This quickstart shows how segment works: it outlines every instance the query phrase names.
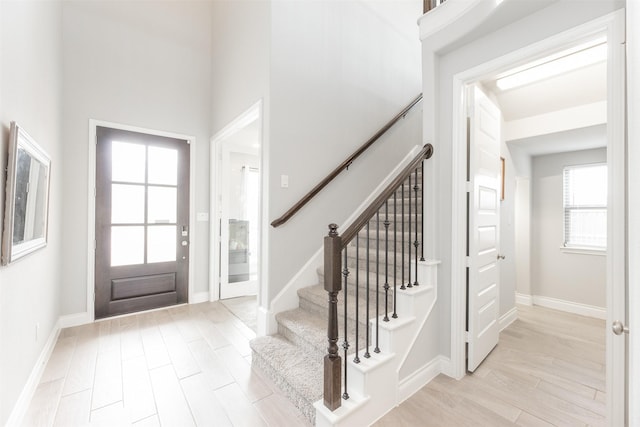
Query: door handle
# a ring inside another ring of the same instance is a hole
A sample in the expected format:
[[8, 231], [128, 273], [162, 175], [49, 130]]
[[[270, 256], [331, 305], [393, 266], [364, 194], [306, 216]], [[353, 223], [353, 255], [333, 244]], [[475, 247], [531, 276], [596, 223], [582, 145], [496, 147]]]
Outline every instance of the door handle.
[[182, 247], [183, 246], [187, 246], [188, 245], [188, 241], [184, 240], [181, 242]]
[[502, 260], [500, 259], [504, 260], [506, 256], [504, 255], [502, 255], [498, 254], [497, 256], [497, 260]]
[[629, 334], [629, 328], [625, 326], [624, 325], [621, 321], [617, 320], [612, 323], [612, 329], [613, 333], [617, 335], [621, 335], [623, 333]]

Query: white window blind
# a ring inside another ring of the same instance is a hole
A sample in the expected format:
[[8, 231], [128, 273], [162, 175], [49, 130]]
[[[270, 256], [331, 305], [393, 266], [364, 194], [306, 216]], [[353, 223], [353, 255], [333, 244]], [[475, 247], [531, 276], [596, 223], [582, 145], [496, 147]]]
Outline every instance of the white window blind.
[[564, 247], [581, 247], [599, 249], [605, 249], [607, 240], [607, 164], [591, 164], [587, 165], [565, 167], [563, 176], [564, 188]]

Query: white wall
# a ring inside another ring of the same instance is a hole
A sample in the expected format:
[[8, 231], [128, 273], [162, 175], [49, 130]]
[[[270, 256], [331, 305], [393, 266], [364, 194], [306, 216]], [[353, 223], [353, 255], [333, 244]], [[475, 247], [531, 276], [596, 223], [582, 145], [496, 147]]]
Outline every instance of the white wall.
[[[421, 14], [421, 2], [413, 0], [400, 2], [387, 1], [375, 2], [354, 1], [338, 2], [274, 1], [271, 10], [271, 46], [269, 173], [269, 221], [278, 218], [315, 185], [420, 93], [420, 52], [416, 20]], [[408, 127], [406, 122], [390, 132], [287, 223], [276, 229], [269, 228], [269, 299], [273, 298], [302, 266], [321, 247], [329, 223], [335, 222], [344, 230], [344, 222], [381, 181], [415, 145], [422, 144], [420, 117]], [[280, 177], [283, 173], [289, 176], [289, 188], [280, 188]]]
[[[62, 208], [63, 204], [62, 173], [69, 164], [62, 155], [61, 110], [61, 3], [52, 1], [1, 1], [0, 6], [0, 127], [0, 171], [6, 167], [10, 121], [17, 121], [50, 156], [52, 161], [50, 190], [48, 246], [12, 264], [0, 268], [0, 401], [0, 426], [5, 424], [49, 336], [55, 328], [60, 313], [61, 275]], [[5, 173], [0, 173], [0, 216], [4, 217]], [[36, 340], [36, 326], [39, 322], [39, 335]]]
[[451, 144], [453, 127], [452, 120], [453, 102], [451, 89], [453, 85], [453, 76], [459, 73], [488, 62], [538, 41], [602, 16], [624, 6], [624, 2], [611, 1], [601, 2], [561, 0], [545, 7], [536, 12], [494, 31], [470, 41], [466, 44], [452, 47], [442, 46], [442, 55], [435, 57], [430, 55], [432, 47], [427, 43], [423, 44], [424, 61], [423, 65], [425, 70], [423, 91], [426, 97], [434, 97], [433, 107], [425, 108], [424, 122], [430, 127], [425, 128], [425, 136], [432, 135], [436, 142], [433, 162], [435, 169], [435, 180], [438, 184], [429, 190], [434, 193], [435, 207], [432, 213], [437, 224], [434, 251], [442, 262], [439, 271], [439, 288], [438, 301], [440, 317], [440, 327], [439, 342], [441, 354], [449, 356], [451, 347], [451, 296], [452, 236], [459, 234], [453, 229], [452, 212], [452, 148]]
[[571, 152], [533, 157], [532, 198], [532, 213], [531, 290], [533, 295], [552, 298], [570, 302], [605, 308], [606, 304], [606, 255], [588, 255], [562, 252], [560, 248], [564, 244], [563, 183], [563, 170], [565, 166], [595, 163], [606, 163], [606, 148]]
[[[64, 155], [68, 165], [64, 171], [64, 228], [68, 236], [63, 243], [63, 314], [83, 313], [86, 309], [87, 273], [87, 248], [88, 170], [89, 119], [94, 119], [195, 136], [196, 163], [192, 167], [196, 168], [195, 200], [197, 212], [209, 212], [208, 163], [211, 112], [212, 46], [211, 24], [212, 18], [211, 3], [194, 1], [162, 2], [64, 1], [63, 6], [64, 120]], [[191, 233], [197, 242], [191, 246], [192, 259], [195, 263], [195, 277], [189, 277], [196, 291], [208, 291], [208, 222], [193, 223]]]

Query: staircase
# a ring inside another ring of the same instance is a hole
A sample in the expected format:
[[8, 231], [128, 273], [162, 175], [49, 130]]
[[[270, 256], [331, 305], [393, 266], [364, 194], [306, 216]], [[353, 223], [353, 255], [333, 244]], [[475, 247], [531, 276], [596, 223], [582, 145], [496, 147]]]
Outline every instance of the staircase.
[[[350, 380], [346, 390], [350, 396], [349, 400], [342, 399], [343, 406], [333, 413], [323, 406], [323, 359], [327, 354], [327, 332], [329, 305], [324, 283], [324, 268], [318, 268], [318, 284], [298, 290], [299, 304], [298, 308], [276, 314], [279, 332], [275, 335], [259, 337], [251, 341], [253, 365], [269, 376], [312, 423], [316, 424], [316, 413], [325, 413], [317, 425], [344, 424], [346, 417], [368, 402], [377, 406], [370, 414], [378, 417], [396, 405], [396, 389], [390, 392], [394, 399], [383, 398], [384, 405], [373, 395], [381, 390], [372, 390], [358, 372], [369, 375], [381, 366], [379, 375], [395, 377], [390, 380], [397, 383], [397, 372], [419, 331], [429, 314], [436, 298], [435, 285], [436, 262], [418, 261], [422, 249], [413, 242], [422, 242], [422, 197], [416, 183], [422, 184], [421, 168], [417, 168], [409, 178], [394, 190], [392, 195], [366, 223], [365, 227], [346, 245], [347, 284], [342, 283], [342, 291], [338, 295], [339, 353]], [[347, 361], [344, 365], [345, 318], [349, 343]], [[353, 362], [357, 349], [360, 362]], [[390, 285], [387, 293], [384, 288], [385, 283]], [[417, 280], [420, 286], [412, 286]]]

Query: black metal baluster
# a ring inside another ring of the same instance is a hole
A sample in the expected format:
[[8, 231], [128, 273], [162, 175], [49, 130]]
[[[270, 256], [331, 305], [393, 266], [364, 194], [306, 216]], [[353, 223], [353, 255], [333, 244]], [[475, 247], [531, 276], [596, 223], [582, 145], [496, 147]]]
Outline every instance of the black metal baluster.
[[424, 210], [425, 202], [424, 198], [425, 176], [424, 168], [425, 162], [423, 159], [421, 166], [422, 174], [422, 187], [421, 185], [422, 196], [421, 217], [422, 221], [421, 246], [421, 256], [420, 260], [425, 262], [424, 253], [424, 248], [425, 230], [424, 232], [425, 217]]
[[405, 254], [404, 235], [405, 213], [404, 204], [405, 196], [404, 185], [404, 181], [401, 187], [401, 197], [402, 201], [401, 208], [401, 217], [402, 215], [401, 224], [401, 246], [402, 250], [401, 255], [401, 289], [406, 289], [405, 280]]
[[393, 195], [394, 205], [394, 209], [393, 213], [394, 219], [394, 224], [393, 247], [393, 263], [394, 267], [393, 272], [393, 313], [392, 317], [397, 319], [397, 303], [396, 305], [397, 297], [397, 253], [396, 249], [397, 241], [397, 189]]
[[412, 242], [411, 244], [412, 219], [411, 214], [412, 216], [411, 207], [412, 209], [411, 202], [411, 175], [409, 175], [408, 180], [409, 189], [408, 194], [409, 192], [408, 209], [408, 233], [407, 237], [408, 247], [408, 280], [407, 287], [412, 289], [413, 285], [411, 282], [411, 265], [410, 267], [411, 259], [411, 250]]
[[390, 287], [388, 281], [388, 237], [389, 227], [390, 223], [388, 217], [388, 200], [385, 203], [385, 219], [384, 223], [385, 229], [385, 282], [384, 286], [385, 294], [385, 315], [382, 321], [389, 322], [388, 311], [388, 292]]
[[344, 390], [342, 398], [346, 400], [350, 398], [347, 390], [347, 370], [348, 362], [347, 355], [349, 347], [348, 337], [347, 312], [347, 287], [349, 271], [347, 261], [348, 263], [348, 257], [347, 248], [345, 245], [344, 252], [344, 267], [343, 271], [344, 283], [343, 291], [344, 305], [344, 339], [343, 343], [344, 355]]
[[419, 246], [418, 237], [418, 192], [419, 188], [418, 181], [418, 170], [417, 167], [414, 173], [415, 175], [415, 183], [413, 187], [415, 195], [415, 238], [414, 242], [415, 254], [415, 272], [414, 287], [419, 285], [417, 278], [418, 274], [418, 265], [419, 257], [418, 250]]
[[369, 348], [370, 342], [369, 314], [370, 294], [370, 260], [369, 255], [370, 243], [370, 226], [369, 221], [367, 221], [366, 228], [366, 237], [367, 241], [366, 246], [366, 275], [366, 320], [366, 349], [364, 355], [365, 358], [370, 358]]
[[356, 236], [356, 261], [355, 294], [355, 352], [354, 363], [360, 363], [359, 354], [358, 356], [359, 348], [359, 243], [360, 237], [359, 232]]
[[376, 243], [376, 345], [374, 351], [376, 353], [380, 353], [379, 342], [379, 245], [380, 237], [379, 239], [380, 227], [380, 215], [379, 210], [376, 213], [376, 236], [377, 234]]

